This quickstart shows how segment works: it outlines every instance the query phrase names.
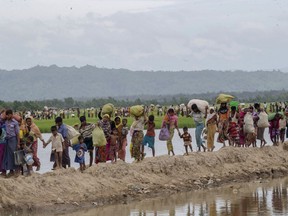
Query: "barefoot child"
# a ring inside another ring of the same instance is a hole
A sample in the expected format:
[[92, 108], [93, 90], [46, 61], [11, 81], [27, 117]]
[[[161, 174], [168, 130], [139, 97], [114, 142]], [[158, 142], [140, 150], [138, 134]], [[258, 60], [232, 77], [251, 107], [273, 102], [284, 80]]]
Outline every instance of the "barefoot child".
[[117, 160], [117, 153], [119, 145], [119, 141], [118, 132], [117, 128], [113, 128], [112, 133], [111, 137], [110, 135], [111, 140], [110, 147], [109, 157], [110, 157], [112, 163], [115, 162], [116, 164]]
[[142, 145], [142, 157], [146, 156], [145, 155], [144, 150], [144, 146], [148, 144], [148, 147], [152, 149], [152, 154], [154, 158], [155, 156], [155, 150], [154, 146], [155, 142], [155, 128], [154, 117], [155, 116], [151, 115], [148, 117], [148, 121], [144, 124], [147, 125], [147, 131], [145, 136], [144, 137]]
[[[26, 141], [23, 146], [24, 153], [25, 157], [25, 159], [29, 159], [29, 161], [25, 160], [26, 163], [23, 166], [23, 175], [25, 175], [27, 171], [27, 175], [31, 175], [33, 171], [32, 166], [33, 162], [34, 164], [33, 157], [33, 149], [32, 147], [34, 140], [33, 136], [28, 136], [26, 139]], [[30, 153], [31, 157], [27, 157]]]
[[192, 138], [190, 134], [189, 132], [188, 134], [188, 128], [185, 126], [183, 129], [183, 134], [179, 137], [183, 139], [186, 153], [187, 156], [188, 154], [188, 145], [191, 151], [192, 152], [193, 152], [192, 145]]
[[52, 134], [50, 138], [49, 139], [46, 144], [43, 144], [43, 148], [45, 148], [51, 141], [52, 143], [52, 153], [54, 154], [55, 158], [56, 165], [55, 169], [61, 169], [62, 165], [62, 154], [63, 150], [64, 140], [61, 134], [57, 132], [57, 128], [56, 126], [52, 126], [51, 128], [51, 132]]
[[75, 162], [80, 164], [80, 170], [82, 173], [85, 169], [85, 152], [87, 152], [87, 147], [85, 143], [84, 142], [84, 138], [81, 134], [78, 138], [79, 144], [73, 145], [73, 150], [77, 151], [76, 152], [74, 163]]

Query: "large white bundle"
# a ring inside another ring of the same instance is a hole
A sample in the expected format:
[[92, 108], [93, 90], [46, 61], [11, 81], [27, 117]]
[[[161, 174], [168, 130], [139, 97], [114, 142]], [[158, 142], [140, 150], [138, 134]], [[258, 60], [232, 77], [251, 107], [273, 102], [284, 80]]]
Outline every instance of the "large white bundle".
[[180, 108], [181, 110], [184, 109], [185, 105], [186, 104], [180, 104]]
[[244, 133], [248, 134], [249, 133], [255, 133], [255, 129], [252, 115], [251, 113], [246, 113], [245, 117], [244, 118]]
[[67, 138], [70, 140], [74, 138], [74, 137], [78, 137], [80, 134], [76, 129], [69, 125], [66, 125], [67, 129]]
[[194, 104], [196, 104], [199, 110], [203, 113], [205, 113], [207, 105], [209, 108], [209, 103], [207, 101], [198, 99], [193, 99], [189, 101], [188, 105], [187, 105], [190, 110], [191, 110], [191, 106]]
[[263, 110], [262, 112], [260, 112], [258, 116], [259, 118], [258, 123], [257, 121], [257, 126], [261, 128], [266, 128], [270, 126], [268, 119], [268, 117], [267, 112], [266, 114]]

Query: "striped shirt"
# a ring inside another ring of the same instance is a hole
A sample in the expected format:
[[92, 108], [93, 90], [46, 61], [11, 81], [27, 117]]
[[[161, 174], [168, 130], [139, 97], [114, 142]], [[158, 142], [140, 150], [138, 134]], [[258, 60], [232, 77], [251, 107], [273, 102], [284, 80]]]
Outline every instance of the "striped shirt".
[[88, 123], [84, 126], [81, 126], [79, 129], [79, 133], [85, 138], [83, 139], [87, 138], [91, 138], [92, 136], [92, 131], [94, 130], [95, 126], [95, 124], [92, 124]]

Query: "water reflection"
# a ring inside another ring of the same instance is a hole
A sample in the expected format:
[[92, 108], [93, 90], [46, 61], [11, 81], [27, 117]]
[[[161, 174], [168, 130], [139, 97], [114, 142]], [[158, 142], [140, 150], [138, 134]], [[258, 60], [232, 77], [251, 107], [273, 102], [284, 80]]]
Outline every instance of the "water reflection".
[[242, 185], [207, 191], [203, 191], [184, 193], [146, 200], [139, 202], [126, 205], [117, 205], [102, 207], [68, 215], [82, 215], [86, 216], [95, 215], [116, 215], [115, 212], [119, 215], [128, 216], [178, 216], [201, 216], [205, 215], [209, 216], [228, 215], [238, 216], [259, 215], [263, 216], [268, 215], [288, 215], [288, 206], [287, 193], [288, 179], [282, 180], [274, 180], [265, 184], [255, 184], [249, 183]]
[[[257, 215], [261, 216], [272, 215], [288, 215], [288, 195], [287, 191], [288, 187], [288, 178], [286, 179], [274, 180], [264, 184], [256, 183], [248, 183], [240, 185], [236, 185], [219, 189], [215, 189], [208, 191], [201, 191], [184, 193], [172, 195], [164, 195], [161, 197], [134, 202], [127, 204], [121, 204], [102, 207], [99, 207], [92, 209], [83, 210], [71, 213], [63, 214], [56, 213], [51, 215], [73, 216], [79, 215], [84, 216], [100, 215], [107, 216], [113, 215], [122, 216], [207, 216], [222, 216], [227, 215], [240, 216]], [[1, 215], [20, 215], [40, 215], [36, 213], [32, 214], [11, 212], [8, 214], [0, 214]], [[42, 216], [50, 215], [52, 214], [42, 214]]]

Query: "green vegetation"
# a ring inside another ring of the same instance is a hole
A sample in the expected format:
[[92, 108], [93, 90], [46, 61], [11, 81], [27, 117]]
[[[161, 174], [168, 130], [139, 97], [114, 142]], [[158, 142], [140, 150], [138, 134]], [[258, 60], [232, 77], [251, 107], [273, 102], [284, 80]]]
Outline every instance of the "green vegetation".
[[[116, 107], [127, 107], [138, 104], [142, 104], [146, 105], [155, 104], [153, 105], [159, 104], [163, 106], [181, 104], [183, 103], [186, 104], [192, 99], [197, 98], [208, 101], [211, 105], [215, 103], [215, 100], [220, 92], [208, 92], [210, 93], [192, 94], [162, 95], [147, 95], [124, 97], [118, 97], [112, 98], [112, 97], [92, 99], [84, 98], [82, 99], [84, 100], [74, 99], [71, 97], [60, 99], [43, 100], [15, 101], [11, 102], [0, 100], [0, 108], [10, 108], [14, 110], [21, 111], [28, 111], [26, 110], [35, 111], [37, 110], [42, 111], [44, 108], [44, 106], [51, 107], [55, 107], [59, 109], [76, 108], [89, 108], [93, 107], [98, 108], [108, 103], [112, 103]], [[288, 91], [284, 90], [271, 90], [269, 91], [243, 92], [224, 92], [226, 93], [235, 96], [234, 100], [247, 103], [262, 102], [288, 102]]]
[[[52, 120], [35, 120], [36, 125], [38, 126], [42, 133], [50, 133], [50, 128], [55, 124], [54, 119]], [[179, 116], [179, 118], [178, 122], [179, 128], [183, 128], [185, 126], [190, 127], [188, 128], [194, 127], [194, 123], [192, 119], [193, 118]], [[68, 118], [70, 119], [65, 119], [62, 121], [66, 124], [73, 126], [76, 124], [80, 124], [80, 122], [78, 118]], [[161, 128], [161, 127], [163, 116], [155, 116], [155, 121], [156, 127], [157, 129]], [[99, 119], [93, 118], [87, 118], [87, 122], [96, 123], [100, 120]], [[132, 117], [128, 117], [128, 127], [129, 125], [129, 128], [133, 121], [133, 119]]]

